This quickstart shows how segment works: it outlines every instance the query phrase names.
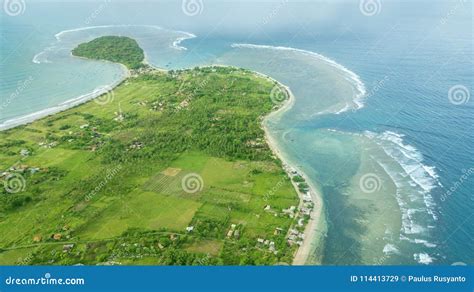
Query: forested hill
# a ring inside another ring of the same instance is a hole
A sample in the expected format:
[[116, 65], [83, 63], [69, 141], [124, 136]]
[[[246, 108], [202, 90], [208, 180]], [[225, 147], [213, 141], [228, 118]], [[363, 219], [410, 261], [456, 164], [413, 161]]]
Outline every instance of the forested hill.
[[120, 63], [125, 65], [130, 69], [137, 69], [143, 65], [144, 53], [135, 40], [128, 37], [114, 36], [103, 36], [95, 39], [89, 42], [81, 44], [74, 49], [71, 53], [75, 56], [83, 57], [92, 59], [103, 60]]

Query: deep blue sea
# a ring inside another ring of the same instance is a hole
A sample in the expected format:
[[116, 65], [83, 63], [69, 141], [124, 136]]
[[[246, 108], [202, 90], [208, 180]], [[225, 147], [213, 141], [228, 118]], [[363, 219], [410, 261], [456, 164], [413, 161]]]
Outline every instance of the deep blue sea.
[[217, 63], [245, 67], [267, 74], [288, 85], [296, 98], [292, 108], [267, 123], [286, 158], [306, 173], [322, 193], [324, 201], [324, 224], [318, 227], [323, 243], [315, 249], [314, 263], [333, 264], [474, 264], [474, 97], [473, 2], [460, 0], [448, 1], [231, 1], [99, 1], [77, 2], [13, 1], [3, 0], [0, 17], [0, 127], [10, 127], [23, 118], [30, 119], [40, 111], [46, 113], [64, 109], [126, 76], [122, 67], [112, 64], [72, 58], [69, 50], [79, 43], [108, 33], [135, 37], [145, 50], [149, 63], [162, 68], [183, 68]]

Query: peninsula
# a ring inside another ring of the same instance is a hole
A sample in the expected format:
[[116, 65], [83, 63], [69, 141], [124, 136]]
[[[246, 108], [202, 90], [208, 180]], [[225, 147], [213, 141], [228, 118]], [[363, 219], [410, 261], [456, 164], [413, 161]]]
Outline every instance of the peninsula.
[[[300, 245], [308, 246], [306, 235], [314, 214], [310, 188], [297, 172], [288, 175], [290, 170], [272, 151], [261, 125], [265, 116], [279, 108], [269, 96], [277, 88], [282, 91], [281, 84], [245, 69], [217, 66], [165, 71], [155, 69], [145, 64], [143, 51], [134, 40], [127, 37], [105, 36], [79, 46], [72, 51], [75, 56], [122, 63], [130, 70], [130, 76], [119, 85], [96, 99], [70, 109], [0, 133], [0, 234], [0, 264], [25, 265], [115, 265], [257, 265], [292, 264]], [[298, 254], [298, 263], [305, 262]]]

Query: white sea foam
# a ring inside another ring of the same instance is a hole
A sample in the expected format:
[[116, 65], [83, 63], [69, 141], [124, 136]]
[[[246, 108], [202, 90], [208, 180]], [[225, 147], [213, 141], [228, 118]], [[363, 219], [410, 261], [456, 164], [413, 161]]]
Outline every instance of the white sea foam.
[[70, 33], [87, 30], [96, 29], [106, 28], [125, 27], [145, 27], [158, 29], [162, 30], [166, 30], [161, 27], [156, 25], [102, 25], [98, 26], [93, 26], [81, 27], [72, 29], [64, 30], [56, 34], [55, 33], [55, 37], [59, 42], [63, 36], [69, 33]]
[[187, 34], [186, 36], [177, 38], [172, 44], [171, 46], [176, 49], [179, 50], [187, 50], [187, 48], [183, 46], [180, 46], [181, 42], [188, 39], [195, 38], [196, 36], [196, 35], [189, 33], [185, 32], [181, 32]]
[[[346, 105], [341, 109], [334, 113], [335, 114], [340, 114], [349, 110], [350, 109], [350, 105], [346, 103]], [[359, 106], [358, 104], [358, 108], [360, 108]]]
[[[197, 36], [189, 32], [181, 31], [168, 30], [156, 25], [102, 25], [98, 26], [93, 26], [81, 27], [72, 29], [64, 30], [54, 35], [57, 41], [57, 42], [61, 42], [66, 35], [73, 33], [82, 31], [98, 29], [115, 28], [138, 27], [150, 28], [165, 31], [171, 31], [178, 34], [182, 34], [184, 36], [180, 36], [175, 39], [170, 46], [171, 47], [178, 50], [187, 50], [187, 48], [183, 46], [180, 46], [181, 42], [187, 39], [195, 38]], [[32, 62], [37, 64], [44, 63], [51, 63], [46, 57], [48, 52], [54, 47], [49, 47], [34, 56]]]
[[422, 239], [414, 239], [414, 242], [418, 244], [422, 244], [426, 246], [426, 247], [433, 248], [437, 246], [436, 244], [431, 243], [426, 240]]
[[[332, 66], [342, 71], [345, 75], [347, 80], [351, 82], [357, 90], [355, 97], [353, 100], [354, 104], [354, 110], [358, 110], [364, 106], [364, 98], [367, 93], [365, 86], [360, 77], [355, 73], [344, 66], [329, 58], [317, 53], [310, 51], [295, 48], [279, 46], [258, 45], [254, 44], [249, 44], [235, 43], [230, 46], [236, 48], [264, 49], [280, 50], [285, 51], [290, 51], [302, 53], [316, 58], [323, 61]], [[347, 105], [342, 109], [334, 113], [339, 114], [343, 112], [347, 111], [351, 108]]]
[[[425, 247], [431, 248], [435, 248], [437, 245], [437, 244], [429, 242], [428, 240], [424, 239], [415, 238], [413, 239], [403, 234], [400, 235], [400, 240], [407, 241], [411, 243], [422, 245]], [[430, 226], [427, 227], [430, 228]]]
[[[364, 135], [369, 138], [382, 148], [385, 155], [377, 156], [375, 153], [371, 158], [378, 163], [390, 177], [396, 187], [396, 199], [400, 209], [402, 226], [401, 227], [399, 240], [407, 241], [413, 244], [418, 245], [421, 253], [416, 254], [416, 260], [421, 263], [430, 264], [433, 259], [423, 252], [427, 248], [435, 248], [437, 245], [429, 241], [430, 237], [429, 227], [432, 226], [434, 221], [428, 219], [437, 220], [436, 206], [431, 196], [430, 191], [438, 185], [438, 176], [434, 167], [423, 165], [423, 155], [414, 147], [405, 143], [402, 135], [392, 132], [386, 132], [379, 134], [371, 132], [365, 132]], [[387, 240], [384, 236], [384, 240], [389, 244], [392, 244], [392, 240]], [[387, 158], [397, 163], [387, 162]], [[386, 251], [390, 250], [389, 246]]]
[[400, 253], [398, 249], [395, 245], [388, 243], [384, 246], [383, 251], [383, 252], [385, 255], [396, 254]]
[[45, 55], [46, 55], [46, 50], [35, 55], [32, 61], [32, 62], [36, 64], [46, 63], [50, 63], [52, 62], [48, 60]]
[[407, 203], [402, 197], [402, 193], [401, 191], [404, 186], [404, 182], [403, 178], [395, 171], [390, 169], [388, 165], [380, 161], [373, 157], [380, 167], [382, 167], [387, 174], [391, 179], [397, 188], [395, 197], [399, 206], [402, 218], [402, 232], [405, 234], [419, 234], [424, 232], [425, 228], [415, 222], [413, 215], [419, 210], [409, 208]]
[[[95, 26], [83, 27], [72, 29], [62, 31], [56, 34], [55, 36], [58, 41], [60, 41], [62, 37], [66, 34], [74, 32], [82, 31], [86, 30], [106, 28], [125, 27], [144, 27], [157, 29], [166, 31], [170, 31], [159, 26], [153, 25], [104, 25], [100, 26]], [[181, 31], [174, 31], [173, 29], [173, 32], [183, 34], [185, 35], [181, 37], [179, 37], [171, 44], [171, 48], [172, 47], [179, 50], [187, 50], [187, 48], [179, 45], [181, 42], [187, 39], [195, 38], [197, 36], [189, 32]]]
[[[434, 220], [438, 219], [435, 210], [436, 205], [430, 192], [436, 187], [441, 185], [438, 179], [439, 177], [434, 166], [428, 166], [423, 163], [423, 155], [414, 147], [405, 143], [403, 140], [403, 135], [391, 131], [387, 131], [381, 134], [376, 134], [369, 132], [365, 132], [366, 136], [374, 140], [377, 144], [381, 146], [385, 153], [392, 158], [398, 163], [405, 173], [402, 176], [410, 178], [409, 184], [412, 186], [416, 185], [420, 187], [419, 193], [423, 199], [427, 212], [431, 215]], [[411, 194], [412, 200], [416, 200], [418, 197]]]
[[413, 255], [415, 260], [419, 263], [427, 265], [432, 263], [434, 259], [429, 255], [425, 253], [416, 253]]

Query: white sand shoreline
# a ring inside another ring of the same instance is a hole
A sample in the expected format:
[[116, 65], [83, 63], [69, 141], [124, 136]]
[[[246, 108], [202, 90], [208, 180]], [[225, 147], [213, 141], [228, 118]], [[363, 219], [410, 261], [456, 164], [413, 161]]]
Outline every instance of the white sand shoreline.
[[[283, 162], [285, 170], [291, 180], [291, 169], [295, 170], [305, 181], [309, 186], [312, 201], [314, 205], [313, 209], [311, 211], [309, 220], [305, 227], [303, 244], [298, 249], [293, 260], [293, 265], [305, 265], [308, 261], [311, 255], [312, 247], [315, 243], [320, 244], [317, 241], [318, 231], [317, 229], [321, 222], [323, 209], [323, 204], [322, 197], [319, 191], [311, 181], [303, 170], [290, 161], [280, 149], [275, 139], [271, 134], [266, 124], [267, 120], [277, 115], [280, 115], [290, 109], [295, 104], [295, 97], [288, 86], [283, 84], [277, 80], [265, 74], [259, 72], [253, 71], [257, 75], [272, 81], [276, 83], [287, 91], [288, 95], [288, 99], [284, 101], [281, 107], [267, 115], [262, 124], [264, 130], [267, 143], [275, 155]], [[295, 182], [291, 181], [300, 199], [299, 208], [303, 206], [303, 198], [298, 186]]]
[[[87, 102], [109, 92], [114, 89], [131, 76], [131, 72], [125, 65], [117, 63], [112, 64], [119, 64], [123, 69], [123, 76], [118, 80], [112, 84], [104, 85], [97, 87], [94, 91], [72, 98], [54, 106], [25, 115], [10, 119], [0, 123], [0, 131], [4, 131], [10, 129], [20, 126], [28, 124], [46, 117], [69, 109]], [[113, 63], [105, 60], [93, 60], [97, 62]], [[85, 58], [77, 56], [73, 56], [79, 58], [90, 61], [92, 60]]]

